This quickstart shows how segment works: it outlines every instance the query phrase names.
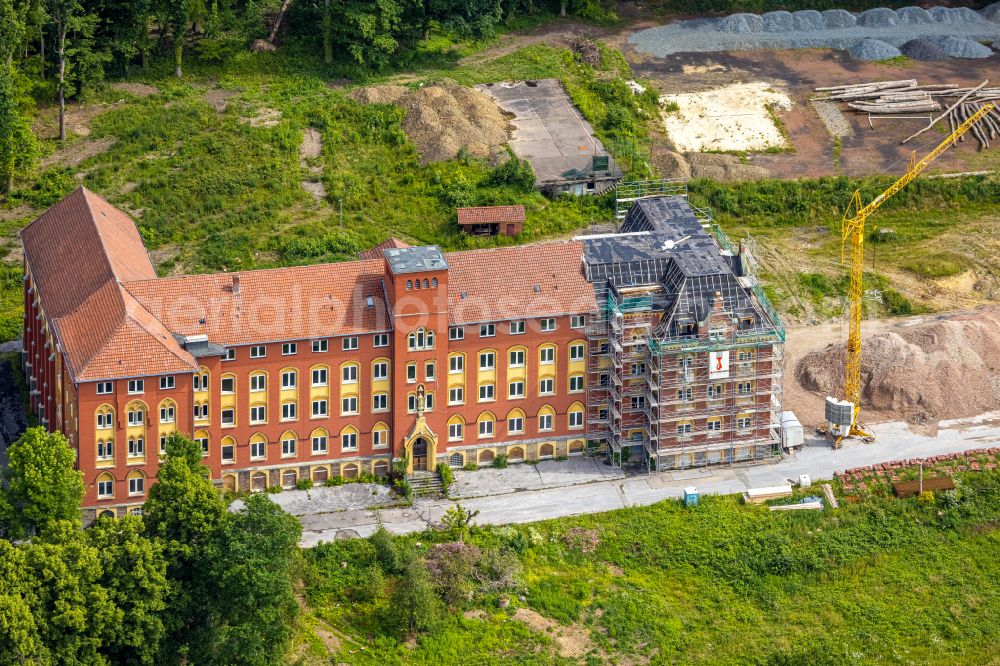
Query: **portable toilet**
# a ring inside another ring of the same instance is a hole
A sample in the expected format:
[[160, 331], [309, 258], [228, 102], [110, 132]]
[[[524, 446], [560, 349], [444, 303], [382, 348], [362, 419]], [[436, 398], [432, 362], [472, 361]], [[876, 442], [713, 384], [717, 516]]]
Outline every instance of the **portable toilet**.
[[697, 506], [699, 497], [697, 487], [689, 486], [684, 489], [683, 499], [685, 507], [690, 507]]

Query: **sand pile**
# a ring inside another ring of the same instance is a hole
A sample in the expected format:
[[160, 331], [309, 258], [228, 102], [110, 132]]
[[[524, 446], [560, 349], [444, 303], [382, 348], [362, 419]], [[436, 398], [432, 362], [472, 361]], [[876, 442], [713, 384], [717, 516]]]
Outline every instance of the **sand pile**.
[[[864, 338], [862, 361], [862, 399], [864, 408], [893, 414], [906, 419], [948, 419], [968, 417], [1000, 409], [1000, 308], [988, 308], [967, 316], [921, 324], [901, 333], [886, 333]], [[845, 346], [839, 343], [809, 354], [800, 361], [795, 371], [803, 388], [826, 395], [839, 395], [843, 383]]]
[[488, 95], [478, 90], [455, 85], [433, 85], [418, 89], [412, 89], [396, 85], [385, 85], [359, 89], [352, 94], [352, 98], [364, 103], [395, 104], [405, 108], [403, 129], [416, 146], [424, 163], [442, 161], [454, 158], [463, 147], [472, 156], [488, 157], [508, 141], [507, 121], [500, 109]]

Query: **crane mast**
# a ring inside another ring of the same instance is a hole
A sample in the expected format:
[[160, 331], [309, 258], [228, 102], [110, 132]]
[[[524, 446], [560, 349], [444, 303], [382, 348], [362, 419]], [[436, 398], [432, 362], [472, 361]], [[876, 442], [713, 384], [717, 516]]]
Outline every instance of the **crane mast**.
[[836, 441], [838, 445], [844, 436], [853, 435], [871, 437], [858, 423], [861, 399], [861, 358], [862, 354], [861, 325], [863, 310], [863, 269], [865, 226], [867, 217], [876, 211], [879, 207], [911, 182], [932, 162], [960, 137], [993, 109], [992, 103], [984, 105], [960, 125], [931, 152], [918, 161], [911, 163], [906, 173], [867, 205], [862, 205], [860, 191], [855, 190], [850, 204], [842, 219], [841, 227], [842, 237], [842, 264], [847, 256], [846, 245], [850, 243], [849, 255], [850, 267], [849, 302], [849, 334], [847, 343], [844, 391], [844, 399], [853, 405], [853, 417], [849, 432], [839, 433]]

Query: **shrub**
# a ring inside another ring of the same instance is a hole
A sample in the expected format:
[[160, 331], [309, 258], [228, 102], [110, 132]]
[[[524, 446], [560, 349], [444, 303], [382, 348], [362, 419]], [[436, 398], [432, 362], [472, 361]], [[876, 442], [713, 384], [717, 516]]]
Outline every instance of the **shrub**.
[[274, 485], [276, 486], [271, 486], [266, 489], [267, 494], [277, 494], [281, 493], [283, 489], [280, 485]]
[[437, 591], [448, 605], [455, 605], [470, 599], [476, 587], [473, 581], [473, 575], [478, 565], [482, 555], [478, 547], [460, 542], [449, 542], [433, 546], [427, 557], [427, 567]]
[[503, 469], [508, 467], [508, 455], [505, 453], [501, 453], [496, 455], [494, 459], [493, 466], [498, 469]]
[[535, 184], [535, 174], [529, 162], [511, 155], [509, 159], [493, 169], [486, 178], [486, 184], [494, 186], [512, 185], [526, 191], [532, 191]]
[[324, 486], [329, 487], [334, 487], [344, 485], [345, 481], [344, 477], [338, 476], [332, 476], [327, 478], [324, 482]]
[[503, 549], [492, 549], [485, 552], [481, 558], [474, 575], [481, 591], [488, 592], [498, 592], [512, 590], [518, 586], [522, 571], [520, 560], [515, 550]]
[[412, 487], [408, 480], [402, 477], [400, 477], [395, 479], [393, 483], [396, 490], [406, 499], [412, 499], [413, 493]]
[[437, 472], [442, 483], [445, 492], [446, 494], [448, 490], [454, 482], [454, 475], [450, 466], [446, 463], [439, 463], [437, 466]]
[[308, 478], [300, 478], [296, 483], [296, 489], [303, 491], [311, 489], [314, 485], [312, 479]]
[[468, 471], [476, 471], [478, 468], [478, 464], [474, 461], [470, 461], [463, 466], [463, 470]]
[[385, 528], [383, 524], [378, 519], [377, 529], [368, 540], [375, 552], [375, 558], [382, 571], [391, 574], [395, 574], [399, 573], [403, 570], [402, 559], [398, 550], [394, 539]]

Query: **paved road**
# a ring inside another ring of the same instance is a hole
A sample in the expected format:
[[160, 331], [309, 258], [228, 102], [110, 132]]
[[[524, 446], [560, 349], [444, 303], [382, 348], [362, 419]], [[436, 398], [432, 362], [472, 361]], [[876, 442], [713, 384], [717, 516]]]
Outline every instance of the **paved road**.
[[[703, 494], [732, 494], [755, 488], [797, 481], [800, 474], [809, 474], [813, 480], [831, 479], [835, 471], [899, 459], [926, 457], [1000, 445], [1000, 413], [952, 422], [941, 422], [936, 437], [911, 433], [903, 423], [888, 423], [875, 426], [876, 444], [850, 443], [835, 452], [824, 440], [812, 438], [801, 451], [777, 463], [750, 467], [692, 470], [648, 476], [619, 477], [593, 459], [575, 459], [565, 462], [546, 462], [537, 466], [519, 465], [504, 469], [460, 473], [455, 488], [467, 498], [460, 500], [464, 508], [479, 510], [478, 524], [499, 524], [522, 523], [651, 504], [670, 498], [680, 498], [684, 487], [694, 485]], [[340, 536], [368, 536], [375, 530], [375, 514], [369, 508], [300, 516], [304, 527], [302, 545], [308, 547], [334, 539], [339, 530], [351, 530]], [[446, 500], [432, 501], [417, 499], [413, 507], [382, 509], [379, 514], [387, 529], [398, 534], [420, 531], [440, 519], [445, 510], [457, 502]], [[473, 496], [475, 488], [488, 488], [499, 494]], [[516, 492], [511, 488], [528, 488]]]

